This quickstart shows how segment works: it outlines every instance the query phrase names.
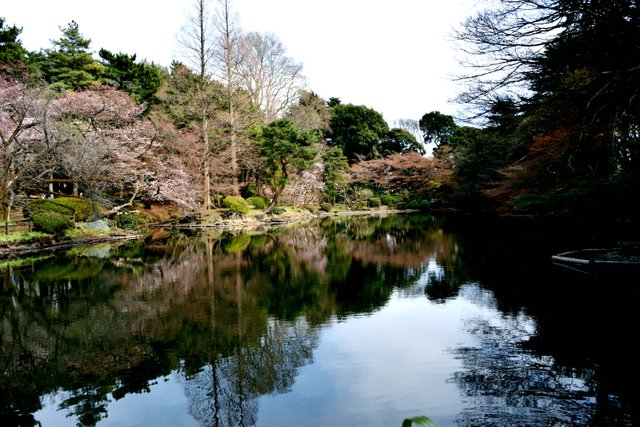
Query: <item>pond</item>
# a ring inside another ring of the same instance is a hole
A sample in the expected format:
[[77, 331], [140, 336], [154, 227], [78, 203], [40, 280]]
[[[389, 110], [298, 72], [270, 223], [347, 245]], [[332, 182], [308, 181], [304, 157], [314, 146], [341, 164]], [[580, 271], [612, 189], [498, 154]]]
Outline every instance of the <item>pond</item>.
[[637, 283], [625, 275], [588, 276], [552, 265], [550, 256], [565, 244], [555, 231], [518, 224], [481, 223], [414, 214], [347, 218], [333, 217], [298, 225], [249, 233], [157, 229], [144, 240], [74, 249], [68, 252], [2, 264], [0, 380], [0, 423], [4, 425], [75, 426], [401, 426], [405, 419], [426, 415], [439, 426], [538, 426], [633, 425], [638, 422]]

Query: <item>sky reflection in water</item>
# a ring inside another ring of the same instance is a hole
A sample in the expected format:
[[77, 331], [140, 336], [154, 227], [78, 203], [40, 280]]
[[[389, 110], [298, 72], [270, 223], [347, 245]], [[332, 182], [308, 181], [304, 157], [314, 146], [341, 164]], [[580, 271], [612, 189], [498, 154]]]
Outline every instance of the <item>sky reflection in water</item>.
[[[554, 356], [535, 349], [542, 338], [536, 318], [528, 314], [526, 300], [500, 300], [484, 285], [497, 279], [474, 280], [458, 237], [425, 220], [391, 219], [349, 220], [258, 236], [189, 237], [171, 234], [136, 248], [129, 247], [101, 260], [76, 255], [25, 272], [26, 289], [12, 297], [22, 308], [55, 306], [44, 315], [36, 310], [24, 325], [34, 325], [62, 341], [61, 354], [50, 360], [62, 383], [83, 384], [81, 389], [45, 393], [33, 417], [44, 426], [74, 426], [81, 418], [102, 426], [188, 426], [192, 425], [321, 426], [400, 426], [404, 418], [427, 415], [441, 427], [485, 424], [490, 419], [494, 425], [554, 423], [558, 425], [584, 425], [596, 418], [628, 426], [629, 412], [612, 392], [604, 403], [594, 400], [601, 386], [595, 365], [571, 366], [572, 361], [585, 359], [560, 349], [565, 365], [557, 365]], [[102, 372], [82, 368], [94, 354], [99, 355]], [[527, 295], [526, 281], [513, 283], [522, 289], [517, 293]], [[545, 324], [550, 331], [572, 326]], [[9, 381], [23, 381], [19, 370]], [[42, 316], [51, 316], [43, 326]]]

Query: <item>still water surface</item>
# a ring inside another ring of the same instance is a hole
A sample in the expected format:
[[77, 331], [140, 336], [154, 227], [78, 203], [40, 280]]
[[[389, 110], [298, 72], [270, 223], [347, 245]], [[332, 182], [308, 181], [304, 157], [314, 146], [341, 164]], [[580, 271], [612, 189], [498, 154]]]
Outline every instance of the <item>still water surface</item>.
[[115, 246], [101, 245], [2, 267], [0, 420], [2, 425], [77, 426], [401, 426], [404, 419], [424, 415], [440, 426], [563, 426], [632, 425], [637, 419], [637, 316], [637, 294], [631, 277], [591, 277], [560, 269], [548, 263], [553, 245], [529, 229], [453, 224], [425, 215], [398, 215], [386, 217], [331, 218], [297, 227], [252, 234], [158, 230], [148, 239]]

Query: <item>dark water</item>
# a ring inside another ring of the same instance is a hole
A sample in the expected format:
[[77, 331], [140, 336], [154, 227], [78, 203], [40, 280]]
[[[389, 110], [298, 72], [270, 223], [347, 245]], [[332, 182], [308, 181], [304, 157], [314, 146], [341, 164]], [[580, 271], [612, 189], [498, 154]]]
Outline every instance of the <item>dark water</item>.
[[443, 426], [630, 426], [638, 423], [638, 279], [636, 273], [585, 275], [551, 265], [549, 255], [569, 244], [598, 244], [590, 234], [583, 243], [565, 231], [526, 224], [503, 224], [445, 220], [422, 215], [401, 215], [382, 218], [325, 219], [320, 223], [250, 235], [211, 232], [191, 233], [158, 229], [148, 240], [78, 249], [52, 257], [1, 265], [0, 425], [236, 426], [401, 426], [404, 419], [424, 415]]

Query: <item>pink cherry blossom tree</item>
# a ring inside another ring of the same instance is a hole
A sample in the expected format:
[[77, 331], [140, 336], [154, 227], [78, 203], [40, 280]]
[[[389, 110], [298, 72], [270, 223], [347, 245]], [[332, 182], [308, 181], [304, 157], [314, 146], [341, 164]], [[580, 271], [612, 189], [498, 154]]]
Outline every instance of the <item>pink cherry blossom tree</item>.
[[128, 200], [120, 208], [130, 205], [137, 198], [150, 202], [171, 202], [181, 206], [191, 206], [195, 201], [195, 194], [188, 175], [184, 170], [179, 158], [164, 143], [153, 123], [142, 116], [144, 107], [135, 105], [128, 94], [109, 87], [98, 87], [91, 90], [67, 93], [53, 103], [51, 112], [57, 137], [65, 143], [59, 159], [60, 164], [67, 173], [79, 181], [90, 197], [103, 200], [108, 195]]
[[12, 207], [14, 206], [16, 190], [26, 171], [31, 170], [39, 151], [37, 147], [42, 138], [41, 129], [42, 120], [46, 106], [42, 88], [33, 84], [28, 84], [20, 79], [0, 74], [0, 216], [5, 225], [5, 230], [8, 234]]

